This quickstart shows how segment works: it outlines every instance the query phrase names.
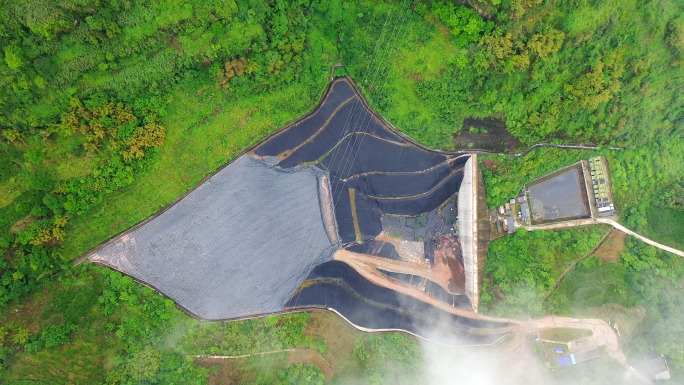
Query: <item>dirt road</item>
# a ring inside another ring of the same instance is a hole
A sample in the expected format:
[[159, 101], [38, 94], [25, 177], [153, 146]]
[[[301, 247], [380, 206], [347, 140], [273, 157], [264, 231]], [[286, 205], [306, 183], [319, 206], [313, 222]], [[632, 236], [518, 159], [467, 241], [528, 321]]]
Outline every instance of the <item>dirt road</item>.
[[[378, 265], [376, 261], [372, 260], [368, 261], [353, 255], [358, 253], [354, 253], [344, 250], [339, 250], [334, 255], [335, 259], [345, 262], [367, 279], [373, 283], [419, 299], [449, 313], [469, 318], [493, 322], [510, 323], [520, 325], [524, 322], [516, 319], [490, 317], [472, 311], [453, 307], [428, 295], [416, 287], [390, 278], [378, 271], [375, 267], [387, 268], [388, 269], [394, 268], [394, 264], [390, 263]], [[491, 329], [490, 332], [495, 332], [510, 331], [514, 329], [504, 327], [500, 329]], [[411, 270], [404, 271], [414, 271], [407, 274], [413, 274], [418, 272]], [[385, 259], [384, 261], [397, 262], [389, 260]]]
[[[432, 266], [423, 260], [408, 262], [392, 260], [386, 258], [353, 252], [342, 249], [335, 253], [335, 259], [343, 261], [347, 263], [356, 262], [391, 272], [414, 275], [426, 278], [438, 284], [449, 292], [450, 281], [451, 277], [450, 271], [446, 268], [439, 268], [439, 266]], [[461, 293], [452, 293], [456, 295]]]
[[595, 220], [599, 223], [603, 223], [608, 224], [619, 230], [624, 232], [637, 238], [648, 244], [682, 257], [684, 257], [684, 251], [679, 250], [656, 242], [628, 229], [620, 224], [612, 220], [599, 218], [600, 219]]
[[657, 247], [661, 249], [684, 258], [684, 251], [679, 250], [656, 242], [637, 233], [610, 219], [600, 218], [596, 219], [589, 219], [575, 220], [557, 223], [553, 223], [544, 225], [524, 226], [524, 228], [530, 231], [539, 230], [548, 230], [559, 229], [597, 224], [607, 224], [627, 234], [635, 237], [650, 245]]
[[556, 328], [570, 328], [592, 330], [592, 336], [583, 339], [587, 348], [605, 346], [610, 357], [615, 359], [619, 362], [631, 373], [636, 376], [644, 383], [651, 383], [648, 379], [633, 369], [629, 364], [620, 347], [617, 334], [605, 321], [598, 319], [562, 317], [556, 316], [549, 316], [538, 319], [521, 320], [517, 319], [491, 317], [469, 310], [456, 308], [431, 297], [417, 287], [390, 278], [378, 271], [378, 267], [391, 271], [424, 276], [429, 273], [428, 269], [414, 266], [410, 263], [397, 261], [341, 250], [335, 253], [334, 258], [348, 264], [368, 280], [373, 283], [413, 297], [430, 304], [444, 311], [463, 317], [493, 322], [509, 323], [511, 326], [487, 330], [471, 330], [475, 333], [496, 333], [507, 332], [512, 333], [513, 339], [505, 348], [511, 356], [522, 355], [530, 355], [526, 345], [526, 336], [528, 332]]

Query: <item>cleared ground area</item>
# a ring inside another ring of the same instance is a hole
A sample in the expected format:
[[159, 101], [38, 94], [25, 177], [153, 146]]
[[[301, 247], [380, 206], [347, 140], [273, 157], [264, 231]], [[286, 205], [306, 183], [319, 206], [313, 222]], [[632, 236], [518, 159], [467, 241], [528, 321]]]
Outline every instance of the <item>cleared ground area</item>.
[[91, 261], [111, 267], [147, 283], [167, 295], [192, 314], [204, 319], [217, 320], [281, 311], [284, 305], [315, 266], [332, 259], [332, 253], [338, 247], [331, 242], [325, 228], [319, 201], [318, 181], [325, 173], [311, 166], [288, 169], [276, 168], [263, 161], [244, 155], [209, 179], [173, 206], [145, 224], [112, 241], [91, 257]]

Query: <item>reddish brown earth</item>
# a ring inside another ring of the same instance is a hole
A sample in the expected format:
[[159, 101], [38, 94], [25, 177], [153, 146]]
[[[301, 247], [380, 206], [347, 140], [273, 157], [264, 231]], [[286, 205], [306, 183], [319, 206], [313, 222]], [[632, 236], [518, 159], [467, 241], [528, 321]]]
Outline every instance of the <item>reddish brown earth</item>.
[[613, 262], [617, 261], [620, 257], [621, 253], [625, 251], [626, 249], [625, 241], [626, 235], [624, 232], [618, 231], [613, 231], [610, 235], [599, 248], [594, 254], [602, 260], [602, 262]]
[[435, 262], [433, 269], [434, 274], [441, 278], [440, 284], [449, 292], [453, 294], [465, 294], [465, 276], [460, 244], [458, 242], [457, 238], [444, 235], [442, 235], [435, 246], [434, 256]]
[[481, 162], [483, 162], [484, 166], [492, 172], [494, 173], [498, 173], [498, 168], [501, 164], [501, 163], [494, 160], [489, 159], [485, 159]]

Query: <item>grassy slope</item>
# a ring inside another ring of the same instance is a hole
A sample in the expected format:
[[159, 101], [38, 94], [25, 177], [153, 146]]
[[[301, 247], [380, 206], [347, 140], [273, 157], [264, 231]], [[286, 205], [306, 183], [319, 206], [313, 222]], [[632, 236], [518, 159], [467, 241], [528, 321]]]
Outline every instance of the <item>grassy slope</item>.
[[[62, 251], [64, 258], [71, 259], [149, 216], [191, 189], [203, 178], [277, 128], [309, 111], [321, 95], [308, 95], [305, 86], [294, 85], [267, 95], [258, 95], [227, 104], [222, 94], [214, 92], [213, 85], [181, 84], [173, 91], [174, 100], [164, 121], [168, 128], [166, 142], [152, 170], [137, 177], [134, 183], [111, 194], [107, 199], [87, 213], [74, 219], [66, 230], [69, 236]], [[221, 112], [207, 119], [202, 125], [198, 125], [203, 116], [211, 116], [215, 108], [220, 108]], [[325, 85], [325, 74], [321, 74], [319, 88], [322, 95]]]
[[655, 207], [650, 207], [647, 212], [649, 227], [645, 235], [661, 242], [665, 244], [679, 249], [684, 250], [684, 218], [684, 212], [671, 210]]

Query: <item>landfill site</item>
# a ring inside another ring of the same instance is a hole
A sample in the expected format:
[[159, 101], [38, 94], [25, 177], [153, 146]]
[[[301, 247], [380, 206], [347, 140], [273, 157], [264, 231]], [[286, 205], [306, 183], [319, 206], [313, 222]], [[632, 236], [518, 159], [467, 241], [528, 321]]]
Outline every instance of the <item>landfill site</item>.
[[439, 326], [451, 332], [464, 344], [490, 344], [502, 337], [507, 323], [462, 315], [477, 312], [480, 285], [489, 236], [489, 220], [481, 172], [475, 154], [432, 151], [406, 137], [370, 109], [354, 83], [345, 77], [332, 81], [318, 106], [310, 113], [273, 134], [205, 180], [198, 187], [162, 211], [102, 245], [90, 257], [91, 262], [115, 269], [160, 292], [196, 318], [212, 321], [234, 320], [276, 313], [317, 309], [335, 312], [358, 328], [370, 330], [401, 330], [421, 336], [432, 327]]

